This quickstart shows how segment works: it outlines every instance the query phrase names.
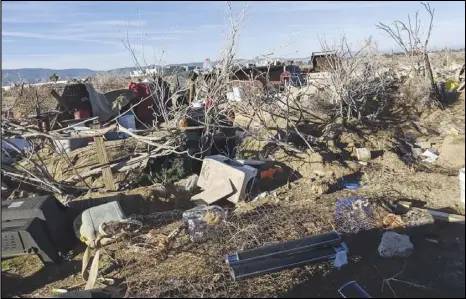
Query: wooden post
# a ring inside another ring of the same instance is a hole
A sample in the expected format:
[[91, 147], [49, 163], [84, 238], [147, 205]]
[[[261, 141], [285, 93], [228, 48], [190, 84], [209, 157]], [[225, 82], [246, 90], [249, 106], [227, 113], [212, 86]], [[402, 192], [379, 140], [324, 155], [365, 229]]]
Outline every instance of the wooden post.
[[[109, 165], [109, 161], [107, 155], [104, 143], [103, 136], [96, 136], [98, 137], [94, 137], [96, 148], [98, 159], [102, 167], [102, 174], [104, 182], [104, 184], [108, 190], [116, 190], [115, 185], [113, 178], [111, 169]], [[94, 120], [94, 129], [100, 129], [100, 124], [98, 120]]]
[[189, 104], [190, 106], [192, 102], [194, 97], [194, 82], [191, 78], [189, 81]]

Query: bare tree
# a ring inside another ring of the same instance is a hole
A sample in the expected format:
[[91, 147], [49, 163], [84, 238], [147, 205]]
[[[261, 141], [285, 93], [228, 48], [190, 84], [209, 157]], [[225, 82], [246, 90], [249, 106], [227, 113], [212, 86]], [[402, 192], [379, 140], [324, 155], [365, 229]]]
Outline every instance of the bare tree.
[[[333, 44], [329, 44], [325, 39], [321, 39], [321, 47], [323, 51], [334, 53], [326, 56], [324, 68], [330, 90], [327, 94], [330, 98], [331, 104], [335, 105], [338, 110], [337, 114], [341, 117], [348, 119], [355, 117], [359, 119], [370, 114], [375, 118], [380, 111], [384, 108], [384, 98], [393, 82], [387, 71], [382, 64], [376, 47], [371, 38], [367, 39], [359, 48], [353, 49], [344, 36]], [[377, 110], [373, 111], [368, 109], [368, 101], [377, 102]]]
[[428, 54], [428, 46], [433, 26], [433, 22], [435, 13], [435, 9], [431, 8], [430, 4], [421, 2], [421, 3], [429, 15], [429, 21], [427, 30], [425, 33], [422, 29], [418, 10], [415, 14], [414, 21], [409, 14], [408, 17], [408, 21], [404, 22], [397, 20], [390, 25], [379, 23], [377, 28], [386, 32], [403, 50], [408, 57], [415, 75], [424, 77], [426, 81], [430, 83], [432, 93], [439, 104], [443, 97], [436, 84], [434, 78]]

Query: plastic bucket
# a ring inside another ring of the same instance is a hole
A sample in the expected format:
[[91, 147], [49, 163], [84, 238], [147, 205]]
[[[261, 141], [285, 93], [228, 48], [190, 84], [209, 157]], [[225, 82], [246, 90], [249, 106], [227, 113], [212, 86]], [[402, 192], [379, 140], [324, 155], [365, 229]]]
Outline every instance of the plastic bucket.
[[341, 287], [338, 291], [343, 298], [373, 298], [355, 281], [350, 281]]
[[77, 139], [71, 139], [55, 140], [53, 141], [57, 152], [62, 153], [68, 153], [74, 150], [80, 148], [85, 147], [89, 144], [89, 139], [87, 138], [79, 138]]
[[459, 181], [461, 192], [461, 200], [463, 203], [464, 206], [465, 202], [465, 168], [461, 168], [459, 171]]
[[[128, 112], [119, 118], [119, 123], [121, 126], [130, 130], [135, 130], [136, 128], [136, 123], [135, 116], [133, 112], [130, 111]], [[120, 139], [123, 139], [129, 137], [129, 135], [125, 133], [120, 133]]]

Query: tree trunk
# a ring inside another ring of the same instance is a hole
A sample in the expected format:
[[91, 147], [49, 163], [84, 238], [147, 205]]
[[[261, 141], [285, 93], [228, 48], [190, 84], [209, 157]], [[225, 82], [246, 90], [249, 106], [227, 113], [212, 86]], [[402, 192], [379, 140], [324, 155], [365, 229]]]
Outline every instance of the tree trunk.
[[[437, 101], [438, 101], [440, 105], [443, 98], [443, 96], [440, 92], [435, 82], [432, 70], [430, 63], [430, 60], [428, 56], [427, 52], [424, 53], [424, 58], [425, 70], [427, 75], [427, 79], [430, 81], [431, 87], [434, 93], [434, 95]], [[443, 107], [443, 105], [440, 106]]]

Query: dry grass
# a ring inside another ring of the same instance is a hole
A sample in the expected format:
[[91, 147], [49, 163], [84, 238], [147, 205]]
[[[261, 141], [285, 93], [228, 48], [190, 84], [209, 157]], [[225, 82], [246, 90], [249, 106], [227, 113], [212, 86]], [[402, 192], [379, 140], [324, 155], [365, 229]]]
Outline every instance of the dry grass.
[[50, 93], [56, 86], [50, 85], [45, 86], [26, 86], [22, 87], [20, 86], [8, 91], [2, 91], [2, 112], [10, 111], [10, 115], [16, 118], [31, 115], [36, 113], [36, 104], [40, 109], [42, 113], [54, 109], [58, 102], [52, 97]]
[[[285, 271], [278, 274], [264, 276], [247, 280], [241, 284], [231, 281], [228, 269], [224, 261], [224, 256], [240, 250], [321, 233], [332, 229], [331, 221], [322, 215], [330, 215], [332, 207], [329, 201], [329, 206], [316, 208], [308, 202], [294, 205], [266, 204], [239, 210], [228, 217], [226, 226], [219, 231], [217, 235], [204, 243], [199, 244], [191, 243], [187, 234], [183, 232], [174, 239], [166, 256], [156, 257], [151, 250], [138, 251], [138, 255], [132, 252], [130, 242], [124, 244], [117, 252], [117, 258], [120, 264], [131, 262], [125, 266], [123, 273], [129, 288], [135, 295], [143, 297], [149, 296], [160, 297], [206, 297], [243, 296], [247, 297], [264, 296], [273, 296], [279, 291], [285, 291], [298, 281], [293, 280], [299, 275], [300, 270]], [[159, 233], [167, 235], [182, 223], [178, 222], [158, 228]], [[148, 230], [154, 228], [149, 225]]]
[[102, 93], [106, 93], [110, 91], [121, 89], [127, 89], [129, 85], [130, 81], [129, 79], [115, 76], [107, 73], [100, 73], [93, 77], [92, 77], [90, 81], [96, 89], [98, 91]]

